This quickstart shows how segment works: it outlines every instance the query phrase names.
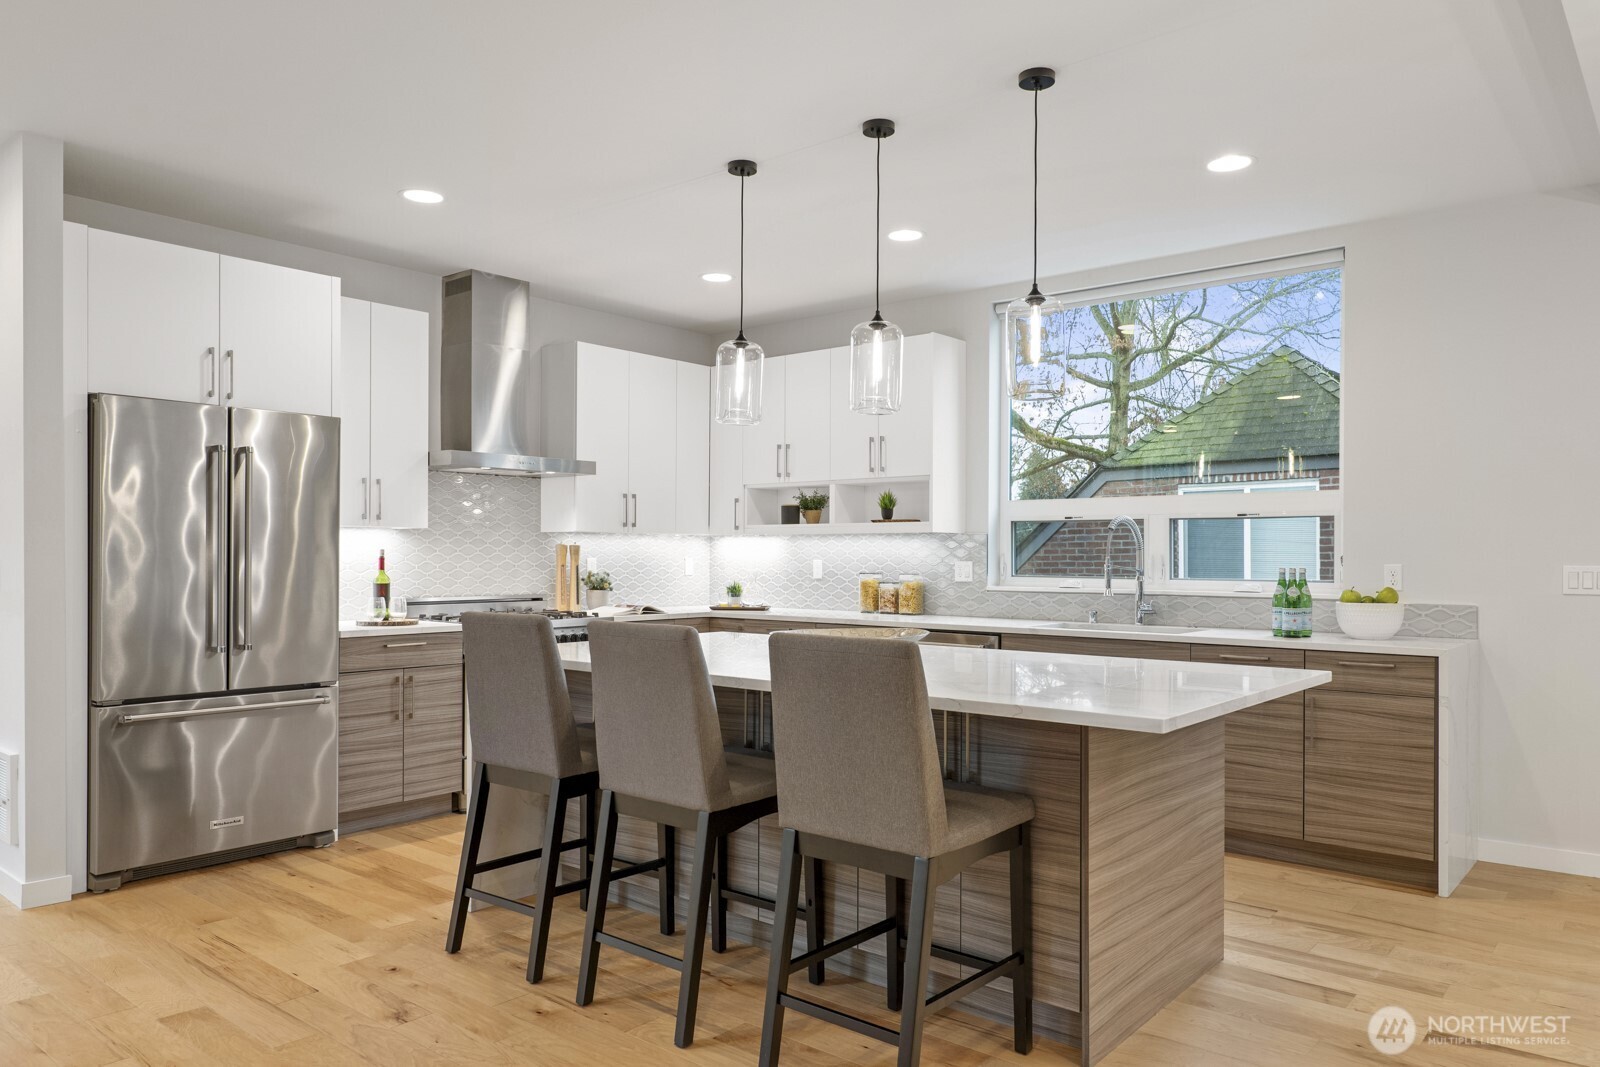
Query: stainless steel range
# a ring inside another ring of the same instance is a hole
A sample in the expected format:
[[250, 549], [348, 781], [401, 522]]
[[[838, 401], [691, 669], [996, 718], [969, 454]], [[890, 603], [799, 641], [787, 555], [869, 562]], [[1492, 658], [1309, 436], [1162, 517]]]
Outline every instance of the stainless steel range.
[[544, 597], [529, 595], [516, 596], [468, 596], [452, 597], [432, 596], [411, 598], [408, 608], [413, 616], [426, 621], [459, 622], [462, 614], [478, 611], [542, 615], [551, 620], [557, 643], [582, 642], [587, 640], [587, 622], [596, 615], [583, 611], [564, 611], [548, 607]]

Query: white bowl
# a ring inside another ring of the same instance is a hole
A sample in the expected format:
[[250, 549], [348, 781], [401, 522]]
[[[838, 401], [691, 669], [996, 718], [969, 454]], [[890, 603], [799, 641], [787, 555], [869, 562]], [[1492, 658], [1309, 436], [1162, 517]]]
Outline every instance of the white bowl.
[[1404, 624], [1405, 604], [1363, 603], [1351, 603], [1340, 601], [1335, 603], [1336, 617], [1340, 629], [1347, 635], [1357, 639], [1379, 640], [1392, 638]]

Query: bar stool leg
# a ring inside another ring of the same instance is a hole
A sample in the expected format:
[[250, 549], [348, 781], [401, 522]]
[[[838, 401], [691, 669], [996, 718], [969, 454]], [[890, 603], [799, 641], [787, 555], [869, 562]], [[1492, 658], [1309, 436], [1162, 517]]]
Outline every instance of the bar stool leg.
[[597, 974], [599, 945], [597, 935], [603, 931], [613, 864], [617, 826], [614, 794], [606, 789], [602, 794], [598, 823], [593, 875], [590, 884], [590, 907], [587, 913], [584, 943], [581, 956], [579, 981], [576, 1001], [579, 1006], [587, 1006], [592, 1003]]
[[458, 878], [454, 894], [445, 947], [447, 953], [456, 953], [460, 949], [468, 910], [466, 892], [472, 881], [472, 872], [478, 863], [489, 785], [485, 764], [475, 762], [473, 768], [470, 805], [464, 835]]
[[713, 952], [724, 953], [727, 947], [727, 925], [728, 903], [722, 891], [730, 886], [729, 871], [729, 838], [725, 835], [717, 839], [715, 851], [715, 894], [712, 905], [713, 909], [712, 921], [711, 944]]
[[1020, 842], [1010, 852], [1010, 867], [1009, 871], [1012, 951], [1022, 953], [1022, 964], [1012, 979], [1013, 991], [1014, 1047], [1019, 1054], [1030, 1053], [1033, 1043], [1033, 909], [1031, 878], [1031, 850], [1030, 827], [1025, 823], [1020, 828]]
[[595, 845], [595, 806], [596, 795], [592, 792], [587, 792], [581, 797], [580, 814], [585, 845], [579, 856], [580, 878], [584, 886], [579, 892], [579, 909], [587, 911], [589, 890], [588, 886], [592, 876], [592, 863]]
[[555, 891], [561, 866], [561, 848], [568, 798], [560, 784], [556, 783], [547, 799], [547, 819], [538, 866], [538, 885], [526, 978], [529, 983], [536, 984], [542, 981]]
[[778, 1064], [785, 1010], [779, 999], [787, 993], [793, 950], [800, 879], [797, 877], [798, 839], [795, 831], [786, 829], [783, 833], [779, 876], [774, 914], [774, 924], [770, 950], [769, 978], [766, 991], [763, 1029], [759, 1060], [761, 1067], [774, 1067]]
[[910, 902], [906, 959], [906, 977], [901, 1014], [898, 1067], [915, 1067], [920, 1061], [921, 1040], [926, 1016], [927, 979], [930, 965], [934, 911], [934, 897], [929, 860], [925, 857], [916, 857]]
[[687, 1048], [693, 1040], [704, 952], [707, 915], [712, 886], [712, 869], [716, 843], [712, 838], [708, 813], [701, 811], [697, 825], [682, 964], [675, 1044], [680, 1048]]
[[902, 938], [905, 930], [905, 918], [901, 907], [904, 879], [886, 877], [884, 906], [886, 918], [894, 921], [894, 927], [885, 936], [885, 947], [887, 1002], [889, 1010], [899, 1012], [902, 1007], [902, 996], [905, 956]]
[[[812, 952], [823, 944], [823, 885], [821, 860], [807, 857], [804, 862], [807, 907], [806, 916], [807, 950]], [[808, 967], [808, 979], [811, 985], [822, 985], [825, 977], [825, 964], [819, 960]]]
[[667, 824], [658, 824], [658, 837], [659, 855], [665, 861], [660, 873], [659, 886], [660, 897], [658, 906], [661, 933], [669, 936], [675, 933], [675, 916], [677, 885], [677, 851], [676, 828]]

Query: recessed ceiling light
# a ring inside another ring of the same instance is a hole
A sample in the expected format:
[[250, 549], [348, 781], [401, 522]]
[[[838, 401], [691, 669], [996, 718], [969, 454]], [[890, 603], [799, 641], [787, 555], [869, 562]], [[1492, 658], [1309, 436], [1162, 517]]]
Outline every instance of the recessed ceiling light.
[[442, 202], [444, 198], [442, 194], [434, 191], [422, 189], [408, 189], [402, 191], [401, 195], [409, 201], [422, 204], [437, 204]]
[[1209, 171], [1216, 173], [1225, 173], [1243, 170], [1253, 164], [1254, 158], [1248, 155], [1229, 153], [1220, 156], [1208, 162], [1206, 166]]
[[702, 275], [702, 280], [713, 283], [726, 283], [732, 281], [732, 275], [724, 272], [710, 272]]
[[914, 229], [898, 229], [889, 232], [887, 235], [888, 239], [899, 242], [910, 242], [920, 240], [924, 235], [922, 231]]
[[1301, 399], [1303, 394], [1292, 393], [1278, 396], [1277, 399], [1281, 401], [1287, 401]]

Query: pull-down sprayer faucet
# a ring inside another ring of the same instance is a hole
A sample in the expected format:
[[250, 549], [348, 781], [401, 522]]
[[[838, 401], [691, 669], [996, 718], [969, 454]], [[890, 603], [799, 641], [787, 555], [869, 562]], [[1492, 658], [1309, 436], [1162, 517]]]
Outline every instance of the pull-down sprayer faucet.
[[1155, 608], [1145, 597], [1144, 588], [1145, 566], [1145, 546], [1142, 532], [1136, 521], [1129, 516], [1123, 515], [1112, 519], [1108, 526], [1104, 567], [1105, 585], [1103, 596], [1113, 597], [1112, 580], [1113, 575], [1111, 555], [1114, 538], [1119, 527], [1125, 527], [1133, 536], [1136, 550], [1135, 579], [1135, 625], [1144, 625], [1147, 615], [1155, 613]]

